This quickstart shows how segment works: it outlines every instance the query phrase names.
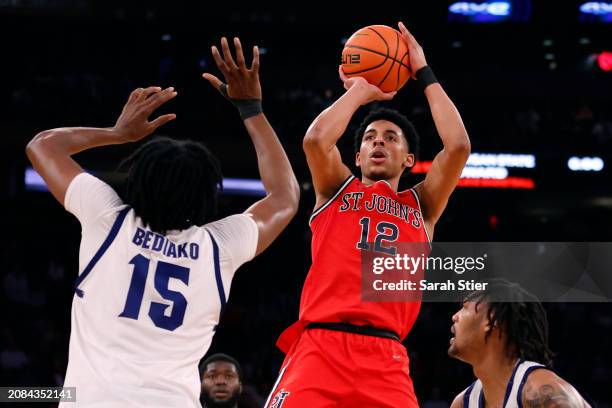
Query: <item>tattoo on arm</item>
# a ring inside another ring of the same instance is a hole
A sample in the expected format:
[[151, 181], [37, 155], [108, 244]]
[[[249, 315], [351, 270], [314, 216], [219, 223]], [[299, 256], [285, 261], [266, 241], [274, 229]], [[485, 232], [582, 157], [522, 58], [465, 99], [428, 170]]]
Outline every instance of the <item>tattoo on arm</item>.
[[575, 395], [575, 391], [566, 389], [566, 387], [558, 384], [545, 384], [534, 387], [527, 383], [523, 392], [523, 404], [525, 408], [574, 408], [583, 407], [582, 401]]

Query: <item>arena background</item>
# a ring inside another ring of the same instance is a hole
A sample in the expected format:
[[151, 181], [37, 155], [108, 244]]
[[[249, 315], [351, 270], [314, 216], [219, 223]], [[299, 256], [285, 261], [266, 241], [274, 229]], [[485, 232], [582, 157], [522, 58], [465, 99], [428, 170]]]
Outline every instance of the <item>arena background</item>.
[[[478, 12], [466, 1], [450, 14], [448, 1], [384, 3], [361, 7], [345, 3], [333, 5], [302, 4], [295, 9], [210, 5], [205, 2], [128, 2], [81, 0], [0, 0], [0, 35], [2, 39], [0, 106], [0, 131], [5, 159], [0, 162], [0, 201], [2, 206], [1, 287], [0, 385], [61, 385], [66, 366], [74, 279], [78, 268], [79, 223], [45, 192], [26, 189], [24, 145], [40, 130], [60, 126], [111, 126], [131, 89], [142, 85], [175, 86], [180, 95], [163, 110], [177, 113], [179, 119], [163, 128], [163, 135], [204, 141], [221, 159], [225, 177], [258, 179], [255, 153], [235, 110], [199, 76], [204, 71], [216, 72], [209, 47], [223, 36], [239, 35], [246, 48], [255, 43], [262, 49], [261, 71], [265, 112], [283, 142], [303, 189], [299, 215], [264, 255], [242, 267], [234, 279], [230, 299], [209, 353], [221, 351], [235, 356], [243, 365], [247, 389], [241, 406], [260, 406], [273, 383], [283, 356], [273, 345], [280, 332], [297, 318], [300, 292], [310, 263], [310, 234], [307, 223], [314, 201], [300, 140], [312, 119], [344, 91], [336, 74], [343, 40], [363, 25], [405, 22], [424, 48], [427, 59], [463, 116], [475, 153], [507, 153], [535, 155], [535, 168], [508, 168], [509, 176], [520, 178], [522, 188], [461, 187], [455, 192], [436, 230], [436, 241], [612, 241], [612, 72], [605, 72], [606, 57], [596, 58], [604, 50], [612, 51], [611, 2], [580, 8], [584, 1], [513, 1], [509, 20], [477, 24]], [[548, 303], [552, 349], [556, 352], [555, 369], [598, 407], [612, 407], [612, 303]], [[469, 366], [446, 357], [449, 331], [456, 304], [424, 304], [416, 325], [405, 342], [411, 358], [411, 373], [421, 405], [442, 408], [474, 379]], [[400, 109], [413, 120], [421, 136], [423, 162], [430, 160], [441, 147], [424, 97], [411, 82], [387, 105]], [[76, 157], [82, 165], [120, 189], [122, 175], [113, 171], [135, 145], [124, 145], [92, 150]], [[255, 197], [242, 194], [223, 194], [219, 216], [243, 211]], [[361, 109], [340, 145], [345, 160], [352, 163], [352, 129], [368, 109]], [[423, 174], [407, 176], [405, 185], [417, 183]], [[571, 171], [567, 163], [571, 157], [599, 159], [573, 162]], [[597, 168], [601, 171], [573, 171], [579, 168]], [[513, 183], [495, 182], [500, 187], [510, 187]]]

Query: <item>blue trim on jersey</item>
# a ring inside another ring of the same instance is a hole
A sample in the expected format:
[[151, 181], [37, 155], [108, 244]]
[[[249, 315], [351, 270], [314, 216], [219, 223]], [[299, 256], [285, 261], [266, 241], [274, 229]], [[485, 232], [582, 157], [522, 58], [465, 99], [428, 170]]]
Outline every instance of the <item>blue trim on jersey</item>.
[[507, 403], [510, 394], [512, 390], [515, 377], [517, 371], [520, 366], [524, 361], [525, 360], [519, 360], [516, 365], [513, 371], [509, 381], [507, 385], [507, 387], [502, 407], [505, 407]]
[[468, 388], [465, 392], [464, 395], [463, 407], [465, 408], [469, 408], [469, 402], [471, 394], [471, 393], [476, 382], [473, 382]]
[[221, 304], [221, 314], [225, 308], [226, 302], [226, 298], [223, 285], [221, 274], [220, 262], [219, 253], [219, 249], [217, 244], [212, 234], [208, 232], [212, 242], [215, 273], [215, 276]]
[[84, 294], [83, 290], [78, 287], [88, 275], [115, 239], [122, 225], [127, 214], [131, 208], [127, 207], [120, 211], [107, 237], [83, 271], [77, 278], [75, 284], [75, 291], [78, 296], [82, 298]]
[[[525, 361], [519, 360], [515, 366], [512, 373], [507, 386], [505, 395], [502, 407], [506, 407], [507, 402], [510, 394], [512, 390], [515, 376], [518, 369], [520, 365]], [[484, 391], [482, 388], [479, 397], [479, 408], [485, 408]]]
[[535, 370], [540, 369], [548, 369], [548, 367], [542, 365], [540, 366], [534, 366], [530, 367], [526, 370], [524, 374], [521, 382], [518, 389], [517, 396], [517, 400], [518, 408], [523, 408], [522, 399], [522, 394], [523, 388], [525, 384], [530, 373]]

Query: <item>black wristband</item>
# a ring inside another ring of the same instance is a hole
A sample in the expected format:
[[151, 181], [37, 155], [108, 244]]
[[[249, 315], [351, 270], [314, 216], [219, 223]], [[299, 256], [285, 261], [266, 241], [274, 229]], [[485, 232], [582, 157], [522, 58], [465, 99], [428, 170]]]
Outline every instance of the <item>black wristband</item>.
[[238, 110], [243, 121], [249, 118], [257, 115], [263, 112], [262, 103], [261, 99], [233, 99], [228, 96], [226, 84], [221, 84], [219, 88], [219, 92], [235, 106]]
[[426, 87], [432, 84], [439, 83], [439, 82], [434, 74], [432, 69], [428, 66], [424, 66], [418, 70], [415, 74], [415, 78], [417, 82], [423, 91], [427, 88]]

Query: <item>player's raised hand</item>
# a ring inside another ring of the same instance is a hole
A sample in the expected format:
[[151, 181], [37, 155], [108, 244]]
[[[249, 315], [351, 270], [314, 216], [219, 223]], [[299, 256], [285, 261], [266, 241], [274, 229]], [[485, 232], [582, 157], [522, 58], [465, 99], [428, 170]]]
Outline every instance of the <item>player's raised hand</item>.
[[427, 65], [424, 53], [422, 48], [411, 33], [408, 30], [402, 22], [398, 22], [398, 26], [402, 35], [403, 40], [406, 42], [408, 48], [410, 64], [413, 74], [417, 72], [420, 69]]
[[236, 60], [232, 55], [227, 39], [224, 36], [221, 40], [222, 57], [216, 45], [211, 47], [213, 57], [225, 80], [225, 83], [215, 76], [209, 73], [204, 73], [202, 76], [214, 87], [231, 100], [262, 100], [262, 92], [259, 77], [259, 50], [257, 46], [253, 46], [253, 59], [249, 68], [247, 67], [241, 43], [239, 38], [235, 37], [233, 41], [235, 49]]
[[352, 88], [358, 88], [362, 93], [363, 100], [362, 101], [362, 105], [375, 101], [384, 101], [391, 100], [396, 95], [397, 91], [390, 92], [386, 93], [376, 86], [368, 82], [365, 78], [357, 76], [351, 77], [347, 77], [342, 68], [342, 66], [339, 66], [339, 75], [344, 84], [344, 88], [348, 91]]
[[158, 128], [168, 122], [176, 118], [176, 114], [166, 114], [158, 117], [152, 121], [148, 120], [155, 110], [165, 103], [174, 98], [177, 94], [173, 87], [163, 89], [159, 87], [149, 87], [147, 88], [138, 88], [131, 93], [113, 129], [123, 142], [131, 142], [140, 140], [154, 132]]

